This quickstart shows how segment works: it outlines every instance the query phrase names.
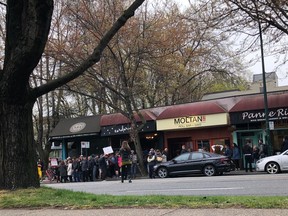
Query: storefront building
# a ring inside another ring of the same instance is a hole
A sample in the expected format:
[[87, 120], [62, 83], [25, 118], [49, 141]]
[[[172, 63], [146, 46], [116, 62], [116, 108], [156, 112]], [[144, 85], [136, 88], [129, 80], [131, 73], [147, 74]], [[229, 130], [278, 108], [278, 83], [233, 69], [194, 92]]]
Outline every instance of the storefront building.
[[[234, 143], [238, 143], [240, 149], [244, 145], [247, 139], [251, 140], [253, 146], [258, 146], [258, 140], [263, 139], [264, 143], [267, 143], [266, 128], [265, 113], [264, 98], [263, 94], [256, 94], [258, 95], [243, 96], [237, 104], [229, 110], [231, 124], [235, 131], [232, 134]], [[270, 146], [272, 149], [272, 154], [276, 154], [281, 151], [283, 139], [284, 135], [288, 135], [288, 93], [284, 92], [280, 92], [271, 94], [273, 93], [268, 94], [268, 115], [269, 119], [270, 139]]]
[[[134, 146], [132, 140], [130, 139], [131, 125], [130, 120], [121, 113], [117, 113], [115, 114], [103, 115], [101, 119], [101, 136], [107, 138], [109, 143], [115, 151], [119, 150], [121, 146], [122, 141], [126, 140], [130, 142], [131, 146], [134, 150]], [[161, 136], [156, 130], [156, 123], [155, 121], [156, 117], [154, 113], [149, 110], [142, 110], [141, 113], [146, 122], [143, 126], [142, 124], [142, 120], [136, 113], [135, 116], [137, 123], [137, 127], [142, 127], [139, 133], [142, 150], [146, 152], [151, 148], [156, 148], [164, 142], [161, 140]]]
[[75, 118], [67, 119], [62, 119], [57, 125], [50, 135], [50, 141], [52, 144], [51, 148], [53, 151], [51, 156], [60, 158], [65, 160], [68, 156], [71, 157], [79, 157], [80, 155], [89, 156], [93, 154], [102, 154], [104, 147], [108, 146], [108, 138], [100, 136], [100, 123], [101, 115], [91, 116]]
[[224, 148], [225, 144], [229, 144], [232, 139], [228, 118], [228, 114], [226, 110], [214, 101], [207, 101], [203, 102], [199, 102], [170, 106], [158, 116], [156, 121], [157, 131], [162, 131], [164, 136], [164, 147], [168, 148], [170, 159], [174, 157], [180, 153], [182, 145], [185, 145], [188, 150], [195, 151], [202, 149], [208, 151], [220, 153]]

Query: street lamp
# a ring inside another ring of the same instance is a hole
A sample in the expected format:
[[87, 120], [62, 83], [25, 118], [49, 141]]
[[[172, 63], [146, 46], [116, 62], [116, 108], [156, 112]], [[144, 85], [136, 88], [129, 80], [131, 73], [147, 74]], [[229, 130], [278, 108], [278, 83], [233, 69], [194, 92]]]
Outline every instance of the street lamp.
[[266, 78], [265, 65], [264, 54], [263, 43], [262, 32], [261, 23], [259, 17], [259, 13], [258, 9], [257, 2], [254, 2], [256, 10], [257, 20], [259, 31], [260, 46], [261, 54], [262, 71], [263, 87], [264, 104], [265, 110], [265, 123], [266, 139], [266, 143], [268, 147], [268, 155], [272, 155], [272, 144], [270, 138], [269, 118], [268, 101], [266, 83]]

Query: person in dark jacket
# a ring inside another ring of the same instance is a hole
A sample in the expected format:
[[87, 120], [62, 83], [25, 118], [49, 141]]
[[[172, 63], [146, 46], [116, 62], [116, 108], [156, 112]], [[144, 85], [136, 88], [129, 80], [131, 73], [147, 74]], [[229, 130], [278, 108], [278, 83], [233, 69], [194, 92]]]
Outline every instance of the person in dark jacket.
[[99, 164], [99, 168], [101, 171], [101, 175], [100, 173], [101, 180], [105, 180], [107, 176], [108, 166], [107, 164], [108, 156], [106, 153], [105, 155], [101, 156], [99, 160], [98, 159]]
[[59, 168], [60, 180], [61, 183], [66, 183], [67, 179], [67, 167], [64, 161], [61, 161], [60, 164]]
[[80, 182], [80, 163], [78, 158], [74, 158], [72, 163], [73, 175], [74, 182]]
[[89, 156], [88, 159], [88, 180], [93, 181], [94, 181], [93, 176], [93, 170], [95, 163], [94, 157], [93, 156]]
[[252, 158], [253, 152], [253, 150], [251, 145], [251, 141], [249, 140], [247, 141], [246, 142], [246, 143], [243, 148], [243, 152], [242, 150], [245, 160], [245, 171], [248, 172], [248, 166], [249, 164], [249, 168], [250, 172], [253, 172], [252, 168], [253, 156]]
[[82, 181], [85, 182], [87, 182], [88, 181], [89, 167], [88, 161], [86, 157], [83, 157], [83, 159], [81, 162], [82, 178]]
[[121, 182], [123, 183], [125, 179], [129, 178], [129, 183], [131, 183], [132, 182], [131, 177], [131, 166], [132, 162], [131, 157], [131, 149], [127, 141], [123, 141], [121, 147], [119, 151], [119, 153], [122, 159], [121, 174]]
[[287, 150], [288, 148], [288, 136], [285, 136], [283, 139], [282, 150], [281, 151], [283, 152]]

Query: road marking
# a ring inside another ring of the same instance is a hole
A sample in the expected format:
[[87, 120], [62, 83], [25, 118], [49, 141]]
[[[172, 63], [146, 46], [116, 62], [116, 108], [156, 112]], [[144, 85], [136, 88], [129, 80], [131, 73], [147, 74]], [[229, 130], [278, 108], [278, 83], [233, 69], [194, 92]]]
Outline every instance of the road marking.
[[[242, 190], [245, 188], [243, 187], [232, 187], [228, 188], [196, 188], [192, 189], [194, 188], [188, 189], [190, 188], [186, 189], [169, 189], [169, 191], [209, 191], [213, 190], [214, 191], [219, 190], [223, 191], [224, 190]], [[145, 192], [160, 192], [167, 191], [167, 189], [159, 190], [160, 189], [156, 190], [158, 189], [150, 190], [146, 190], [141, 189], [137, 190], [127, 191], [125, 192], [132, 193], [144, 191]]]

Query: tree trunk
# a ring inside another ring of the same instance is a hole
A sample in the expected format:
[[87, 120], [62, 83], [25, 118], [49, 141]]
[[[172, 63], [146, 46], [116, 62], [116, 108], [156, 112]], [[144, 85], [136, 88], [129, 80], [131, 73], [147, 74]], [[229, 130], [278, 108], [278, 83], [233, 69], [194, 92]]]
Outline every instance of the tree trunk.
[[10, 104], [5, 101], [0, 101], [0, 177], [0, 189], [12, 189], [34, 187], [39, 187], [40, 185], [37, 170], [37, 163], [36, 150], [33, 137], [32, 112], [32, 104], [26, 104], [22, 105], [16, 104]]
[[140, 141], [139, 134], [137, 133], [135, 137], [135, 138], [134, 142], [137, 155], [139, 164], [139, 169], [142, 176], [147, 176], [147, 170], [144, 164], [144, 162], [143, 153]]
[[142, 176], [146, 176], [147, 174], [147, 170], [144, 164], [143, 157], [143, 153], [140, 140], [138, 128], [136, 127], [136, 123], [135, 119], [132, 119], [131, 122], [134, 122], [131, 125], [130, 137], [134, 143], [135, 148], [138, 159], [139, 165], [139, 169]]

